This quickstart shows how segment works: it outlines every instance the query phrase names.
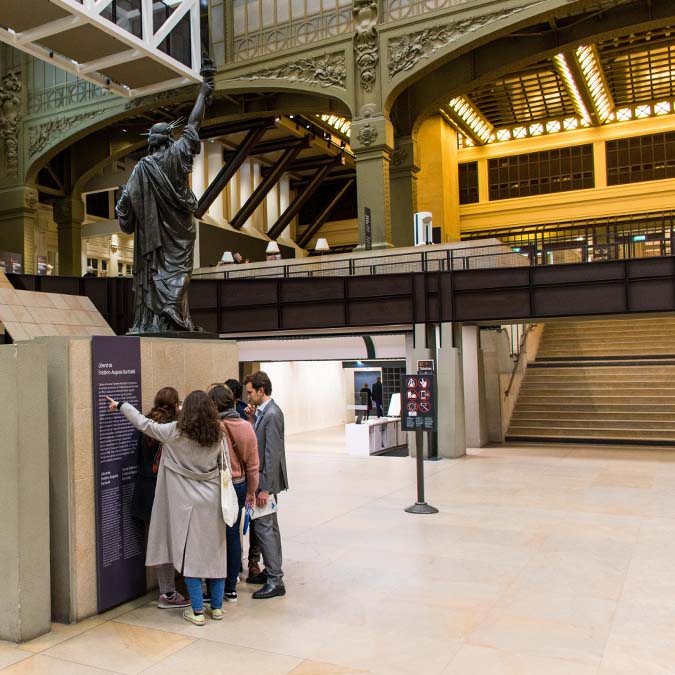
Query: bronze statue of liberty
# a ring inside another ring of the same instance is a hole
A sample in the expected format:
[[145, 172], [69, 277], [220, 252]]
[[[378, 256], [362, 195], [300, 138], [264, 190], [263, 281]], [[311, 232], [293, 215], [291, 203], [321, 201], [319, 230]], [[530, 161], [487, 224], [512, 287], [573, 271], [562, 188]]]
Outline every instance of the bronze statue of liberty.
[[194, 216], [197, 200], [189, 185], [189, 175], [192, 170], [193, 157], [200, 152], [199, 129], [214, 88], [213, 79], [214, 71], [213, 62], [206, 56], [201, 72], [204, 79], [197, 99], [187, 122], [179, 138], [174, 140], [173, 133], [179, 122], [153, 124], [148, 133], [148, 155], [142, 158], [135, 167], [117, 202], [116, 212], [122, 231], [134, 235], [134, 319], [128, 334], [158, 333], [195, 330], [188, 308], [188, 290], [193, 268], [194, 247], [196, 235]]

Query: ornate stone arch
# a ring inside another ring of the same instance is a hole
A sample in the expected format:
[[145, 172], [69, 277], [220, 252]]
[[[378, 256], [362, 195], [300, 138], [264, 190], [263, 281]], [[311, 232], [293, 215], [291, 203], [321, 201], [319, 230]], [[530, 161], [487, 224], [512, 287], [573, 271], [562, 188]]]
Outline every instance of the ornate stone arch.
[[[661, 5], [657, 7], [644, 0], [541, 0], [516, 9], [482, 16], [472, 25], [464, 24], [459, 31], [459, 22], [450, 22], [412, 33], [395, 35], [388, 40], [387, 71], [389, 75], [385, 108], [401, 135], [410, 135], [428, 115], [432, 114], [453, 96], [533, 62], [551, 55], [591, 37], [603, 37], [624, 29], [658, 25], [675, 17], [675, 9]], [[548, 21], [554, 27], [556, 17], [600, 6], [603, 14], [603, 22], [582, 22], [566, 29], [554, 30], [548, 35], [513, 38], [513, 32]]]

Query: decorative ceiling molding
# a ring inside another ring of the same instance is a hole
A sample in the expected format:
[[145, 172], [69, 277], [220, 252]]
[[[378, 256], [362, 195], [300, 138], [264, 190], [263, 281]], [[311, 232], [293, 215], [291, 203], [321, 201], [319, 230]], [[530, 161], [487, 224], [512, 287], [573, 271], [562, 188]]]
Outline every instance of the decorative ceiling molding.
[[80, 123], [94, 118], [99, 116], [106, 111], [102, 109], [101, 109], [59, 118], [28, 128], [29, 148], [29, 155], [32, 157], [41, 152], [44, 148], [58, 140], [61, 137], [70, 129]]
[[355, 27], [353, 42], [356, 64], [358, 69], [360, 85], [364, 91], [371, 92], [377, 77], [377, 68], [379, 61], [379, 50], [378, 33], [376, 27], [378, 19], [378, 3], [374, 0], [354, 0], [352, 13]]
[[402, 72], [408, 71], [415, 67], [419, 61], [430, 58], [436, 52], [459, 40], [467, 35], [478, 31], [486, 26], [521, 12], [534, 5], [540, 4], [542, 0], [538, 0], [525, 6], [501, 10], [493, 13], [452, 22], [444, 25], [439, 25], [393, 38], [388, 40], [388, 73], [390, 79]]
[[18, 176], [18, 168], [19, 127], [22, 117], [22, 82], [20, 74], [9, 72], [0, 81], [0, 138], [4, 141], [5, 155], [5, 163], [4, 168], [6, 176]]
[[269, 68], [261, 69], [257, 71], [236, 77], [237, 80], [251, 80], [273, 79], [307, 83], [313, 85], [317, 85], [323, 88], [336, 87], [345, 90], [347, 73], [346, 66], [346, 58], [344, 52], [340, 52], [316, 57], [308, 57]]

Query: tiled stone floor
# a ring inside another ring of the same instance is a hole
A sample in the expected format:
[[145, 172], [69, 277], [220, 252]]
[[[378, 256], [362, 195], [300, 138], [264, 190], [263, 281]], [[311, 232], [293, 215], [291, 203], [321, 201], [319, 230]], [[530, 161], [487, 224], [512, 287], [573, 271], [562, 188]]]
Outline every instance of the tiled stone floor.
[[251, 601], [248, 585], [240, 584], [240, 603], [226, 606], [225, 620], [198, 628], [181, 620], [179, 611], [159, 611], [151, 596], [75, 626], [55, 626], [53, 633], [25, 645], [0, 645], [0, 666], [5, 674], [68, 675], [115, 673], [266, 675], [344, 675], [363, 672], [378, 675], [658, 675], [675, 672], [675, 451], [579, 446], [489, 448], [472, 451], [466, 459], [426, 464], [428, 500], [441, 510], [436, 516], [411, 516], [402, 510], [414, 500], [415, 462], [405, 458], [358, 458], [341, 453], [339, 429], [289, 439], [289, 472], [292, 489], [279, 500], [288, 596], [264, 602]]

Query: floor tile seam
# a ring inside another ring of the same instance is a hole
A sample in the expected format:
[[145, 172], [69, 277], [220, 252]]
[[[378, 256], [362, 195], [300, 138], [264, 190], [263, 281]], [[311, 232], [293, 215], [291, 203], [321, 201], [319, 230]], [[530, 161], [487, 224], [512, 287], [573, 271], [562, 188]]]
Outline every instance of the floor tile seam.
[[[619, 607], [623, 597], [624, 597], [626, 584], [633, 563], [634, 555], [633, 555], [629, 564], [621, 586], [621, 590], [617, 598], [616, 604], [614, 608], [610, 622], [609, 629], [603, 652], [599, 666], [601, 668], [605, 660], [610, 639], [614, 631], [614, 627]], [[636, 541], [638, 541], [643, 529], [646, 517], [643, 517], [640, 522]]]
[[[557, 661], [565, 665], [573, 665], [588, 666], [588, 663], [577, 659], [561, 657], [549, 654], [543, 655], [538, 652], [532, 652], [528, 650], [496, 647], [492, 645], [478, 643], [465, 641], [465, 645], [470, 647], [472, 646], [490, 650], [499, 653], [503, 653], [527, 657], [533, 656], [548, 660]], [[446, 668], [452, 665], [452, 662], [458, 657], [459, 652], [452, 657], [451, 661], [447, 664]]]
[[[242, 649], [245, 649], [256, 652], [260, 652], [271, 655], [294, 658], [302, 660], [308, 660], [308, 656], [302, 656], [295, 654], [277, 652], [241, 644], [236, 642], [231, 642], [227, 640], [217, 640], [207, 637], [195, 637], [181, 633], [174, 632], [164, 627], [158, 627], [148, 628], [148, 626], [120, 621], [113, 619], [112, 621], [126, 625], [150, 630], [154, 630], [178, 637], [190, 639], [192, 642], [173, 653], [178, 653], [200, 640], [211, 642], [220, 645], [226, 645]], [[154, 664], [140, 672], [144, 672], [158, 664]], [[164, 660], [173, 654], [169, 654]]]
[[[505, 650], [525, 656], [529, 656], [550, 659], [558, 658], [563, 661], [570, 662], [576, 664], [595, 667], [599, 670], [602, 663], [602, 656], [586, 655], [586, 659], [573, 658], [567, 659], [563, 657], [555, 656], [549, 652], [543, 652], [533, 648], [529, 649], [523, 648], [516, 650]], [[501, 649], [490, 643], [470, 640], [467, 644], [475, 646], [502, 651]]]
[[283, 653], [266, 649], [233, 643], [222, 640], [215, 640], [211, 638], [206, 637], [202, 638], [197, 638], [194, 640], [204, 641], [219, 645], [225, 644], [229, 646], [241, 649], [264, 654], [270, 656], [274, 656], [298, 659], [300, 663], [291, 666], [291, 670], [297, 667], [302, 661], [309, 660], [309, 657], [296, 654]]
[[74, 664], [88, 668], [95, 668], [97, 669], [113, 675], [125, 675], [124, 673], [107, 668], [99, 665], [93, 667], [91, 664], [85, 663], [71, 659], [62, 657], [61, 656], [57, 657], [43, 652], [43, 653], [34, 654], [33, 657], [42, 656], [58, 662], [66, 663], [70, 664]]
[[[72, 640], [88, 633], [97, 628], [98, 628], [113, 620], [111, 619], [102, 619], [101, 621], [96, 623], [90, 627], [85, 629], [44, 648], [39, 651], [35, 652], [29, 650], [20, 645], [18, 648], [23, 650], [33, 655], [43, 654], [53, 648], [63, 645]], [[77, 626], [77, 623], [73, 624], [64, 624], [68, 626]], [[49, 636], [49, 633], [48, 633], [41, 637]], [[89, 617], [86, 621], [94, 617]]]
[[[149, 665], [141, 670], [135, 675], [141, 675], [151, 669], [165, 662], [169, 658], [183, 651], [197, 642], [201, 638], [190, 638], [190, 636], [186, 636], [174, 633], [169, 633], [173, 635], [178, 635], [183, 638], [187, 638], [191, 640], [182, 647], [161, 659], [161, 660]], [[133, 624], [124, 624], [127, 625], [135, 625]]]
[[472, 633], [479, 629], [482, 625], [487, 624], [497, 611], [498, 606], [503, 600], [514, 588], [517, 582], [524, 573], [525, 569], [534, 557], [535, 553], [533, 552], [530, 557], [525, 563], [522, 568], [503, 589], [491, 603], [489, 603], [489, 608], [482, 622], [464, 638], [468, 641]]

